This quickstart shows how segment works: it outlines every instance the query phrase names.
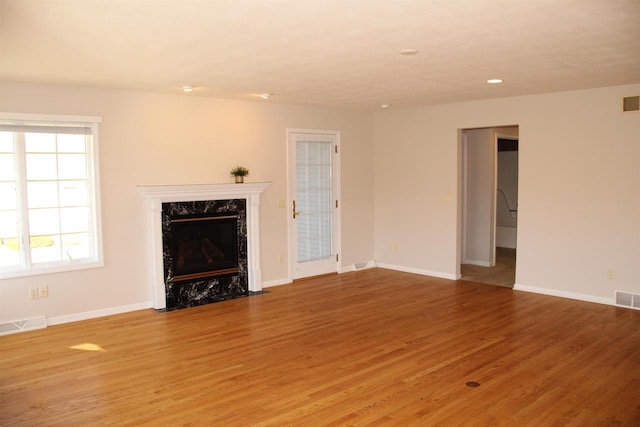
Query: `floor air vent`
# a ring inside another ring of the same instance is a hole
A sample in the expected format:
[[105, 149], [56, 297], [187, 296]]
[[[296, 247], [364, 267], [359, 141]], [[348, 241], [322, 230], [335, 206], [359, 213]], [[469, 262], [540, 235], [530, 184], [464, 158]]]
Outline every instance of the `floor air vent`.
[[625, 112], [635, 112], [640, 111], [640, 95], [624, 97], [622, 97], [622, 111]]
[[365, 269], [373, 268], [377, 267], [375, 261], [365, 261], [367, 262], [362, 262], [354, 263], [353, 265], [354, 271], [357, 271]]
[[44, 316], [39, 316], [30, 319], [17, 321], [6, 322], [0, 324], [0, 336], [5, 335], [21, 332], [38, 329], [46, 328], [46, 320]]
[[630, 292], [615, 291], [615, 305], [640, 310], [640, 294], [628, 293]]

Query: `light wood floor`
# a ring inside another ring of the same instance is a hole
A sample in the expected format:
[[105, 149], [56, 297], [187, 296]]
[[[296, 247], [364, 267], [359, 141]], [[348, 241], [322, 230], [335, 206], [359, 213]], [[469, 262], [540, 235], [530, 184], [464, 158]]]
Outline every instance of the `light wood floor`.
[[[266, 294], [167, 313], [147, 310], [56, 326], [47, 329], [0, 337], [0, 425], [30, 426], [147, 425], [151, 426], [334, 425], [557, 426], [640, 425], [640, 311], [514, 291], [506, 288], [438, 279], [380, 269], [315, 278], [273, 288]], [[474, 380], [478, 387], [464, 385]]]

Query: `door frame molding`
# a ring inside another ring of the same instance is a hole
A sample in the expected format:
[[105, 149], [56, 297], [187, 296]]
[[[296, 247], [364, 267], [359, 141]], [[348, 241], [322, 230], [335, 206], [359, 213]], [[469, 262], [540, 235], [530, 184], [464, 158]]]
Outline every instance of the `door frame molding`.
[[[468, 135], [466, 131], [477, 129], [492, 129], [494, 138], [491, 142], [492, 158], [492, 164], [491, 168], [492, 180], [491, 190], [492, 222], [493, 231], [492, 236], [492, 259], [494, 266], [496, 257], [497, 204], [498, 144], [498, 139], [509, 139], [521, 141], [521, 124], [516, 124], [457, 128], [457, 185], [458, 195], [457, 224], [456, 229], [457, 233], [456, 244], [456, 266], [455, 275], [456, 279], [461, 279], [461, 266], [466, 260], [466, 248], [467, 244], [466, 231], [468, 215], [467, 196], [468, 160], [467, 155]], [[514, 127], [518, 129], [518, 136], [503, 132], [501, 128], [509, 128]], [[515, 271], [516, 275], [515, 283], [517, 283], [518, 261], [516, 257]], [[518, 154], [518, 176], [520, 173], [520, 154]], [[518, 178], [518, 199], [520, 196], [520, 182]]]
[[[497, 177], [497, 138], [494, 134], [493, 127], [483, 127], [481, 128], [470, 128], [460, 129], [459, 142], [459, 160], [460, 168], [459, 175], [461, 196], [460, 200], [461, 204], [461, 210], [459, 218], [460, 224], [459, 223], [460, 236], [458, 242], [459, 245], [457, 257], [459, 258], [457, 264], [469, 264], [490, 267], [495, 266], [495, 225], [496, 219], [495, 215], [496, 195], [497, 187], [496, 183]], [[489, 176], [489, 218], [488, 243], [490, 247], [488, 260], [469, 260], [467, 251], [468, 247], [469, 215], [469, 196], [473, 193], [469, 191], [469, 184], [471, 181], [469, 175], [469, 165], [474, 163], [469, 161], [469, 153], [470, 147], [473, 142], [469, 141], [469, 131], [478, 131], [487, 130], [491, 139], [488, 142], [490, 153], [490, 157], [488, 170]], [[457, 276], [461, 273], [457, 271]]]
[[332, 135], [335, 139], [336, 148], [333, 166], [335, 173], [333, 179], [333, 197], [337, 204], [335, 211], [335, 228], [333, 231], [333, 255], [338, 257], [335, 263], [335, 272], [342, 273], [341, 219], [341, 211], [342, 207], [341, 192], [341, 166], [340, 162], [341, 154], [341, 133], [337, 130], [326, 130], [294, 128], [286, 128], [286, 142], [287, 164], [286, 178], [287, 194], [287, 205], [285, 209], [287, 217], [287, 255], [289, 282], [294, 281], [294, 265], [292, 251], [293, 228], [290, 216], [293, 199], [292, 179], [291, 138], [292, 134]]

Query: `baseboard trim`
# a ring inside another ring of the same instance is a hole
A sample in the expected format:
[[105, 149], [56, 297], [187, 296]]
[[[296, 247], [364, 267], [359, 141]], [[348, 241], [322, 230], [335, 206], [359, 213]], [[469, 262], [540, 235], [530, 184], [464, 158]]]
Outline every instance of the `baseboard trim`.
[[615, 302], [613, 298], [598, 297], [596, 296], [585, 294], [575, 293], [553, 289], [518, 284], [514, 284], [513, 290], [559, 297], [583, 301], [609, 305], [615, 305]]
[[289, 278], [285, 278], [283, 279], [279, 279], [268, 281], [266, 281], [262, 283], [262, 287], [265, 288], [277, 286], [284, 285], [292, 283], [292, 280]]
[[[141, 303], [107, 308], [61, 316], [52, 317], [46, 319], [46, 325], [51, 326], [91, 319], [129, 312], [152, 308], [152, 303], [149, 301]], [[531, 286], [520, 284], [515, 284], [513, 288], [516, 291], [528, 292], [583, 301], [615, 306], [615, 300], [611, 298], [599, 297], [586, 294], [575, 293], [553, 289]], [[455, 275], [436, 271], [420, 269], [415, 268], [384, 263], [376, 263], [370, 260], [364, 268], [381, 268], [410, 273], [452, 280], [456, 280]], [[278, 286], [292, 283], [291, 278], [284, 278], [263, 282], [263, 288]], [[356, 271], [355, 266], [346, 267], [342, 272]]]
[[129, 312], [152, 308], [152, 304], [150, 300], [147, 302], [122, 306], [113, 307], [97, 310], [67, 315], [48, 318], [46, 323], [50, 326], [85, 320]]
[[[341, 266], [337, 272], [339, 274], [350, 272], [359, 271], [366, 269], [376, 268], [377, 266], [375, 261], [370, 260], [362, 263], [358, 263], [346, 266]], [[266, 288], [294, 283], [292, 278], [288, 277], [286, 278], [277, 279], [269, 281], [264, 281], [261, 287]]]
[[409, 267], [383, 263], [377, 263], [377, 267], [382, 268], [398, 271], [428, 276], [446, 279], [452, 280], [456, 280], [456, 275], [454, 274], [445, 273], [436, 271], [420, 269]]

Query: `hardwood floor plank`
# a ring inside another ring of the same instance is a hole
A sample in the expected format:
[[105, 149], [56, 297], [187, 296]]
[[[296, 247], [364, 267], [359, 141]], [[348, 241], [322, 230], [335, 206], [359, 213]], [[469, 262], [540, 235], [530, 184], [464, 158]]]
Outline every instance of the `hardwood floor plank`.
[[[0, 338], [0, 425], [240, 425], [505, 425], [640, 425], [640, 311], [514, 291], [507, 288], [434, 278], [378, 269], [308, 279], [270, 289], [268, 294], [165, 313], [146, 310], [62, 325]], [[479, 387], [467, 387], [469, 381], [479, 382]]]

